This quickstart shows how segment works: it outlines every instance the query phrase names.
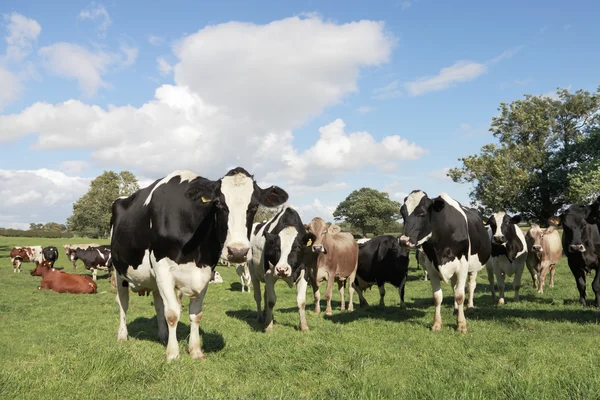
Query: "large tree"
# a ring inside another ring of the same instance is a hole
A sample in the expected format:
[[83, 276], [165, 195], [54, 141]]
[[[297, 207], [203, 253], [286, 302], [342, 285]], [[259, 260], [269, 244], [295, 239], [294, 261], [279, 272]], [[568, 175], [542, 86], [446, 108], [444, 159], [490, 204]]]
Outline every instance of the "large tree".
[[449, 175], [455, 182], [472, 183], [471, 199], [480, 206], [481, 212], [488, 213], [502, 209], [523, 214], [526, 218], [543, 224], [566, 204], [585, 201], [597, 195], [600, 169], [600, 86], [595, 94], [582, 90], [571, 93], [565, 89], [557, 89], [557, 97], [524, 95], [524, 99], [514, 101], [510, 104], [502, 103], [499, 108], [500, 114], [492, 119], [490, 130], [498, 141], [498, 144], [488, 144], [482, 147], [480, 154], [461, 158], [463, 166], [449, 170]]
[[70, 230], [76, 232], [81, 235], [94, 238], [107, 237], [110, 229], [111, 207], [114, 200], [121, 196], [127, 196], [139, 189], [139, 185], [135, 176], [130, 171], [123, 171], [119, 173], [111, 171], [105, 171], [91, 182], [88, 192], [73, 204], [73, 215], [66, 220]]
[[384, 228], [400, 218], [400, 210], [401, 204], [388, 198], [388, 193], [382, 192], [369, 188], [362, 188], [352, 192], [346, 199], [339, 204], [333, 214], [335, 221], [344, 220], [352, 225], [361, 229], [363, 236], [370, 232], [376, 235], [383, 234]]

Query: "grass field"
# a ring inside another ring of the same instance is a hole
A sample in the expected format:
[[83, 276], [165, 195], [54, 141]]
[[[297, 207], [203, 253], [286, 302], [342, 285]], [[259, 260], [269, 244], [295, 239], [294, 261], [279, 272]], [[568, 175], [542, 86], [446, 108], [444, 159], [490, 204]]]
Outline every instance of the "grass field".
[[[520, 399], [596, 399], [600, 397], [600, 350], [597, 341], [600, 336], [599, 312], [592, 308], [582, 309], [577, 302], [578, 293], [565, 259], [557, 268], [556, 287], [539, 296], [535, 293], [528, 275], [524, 277], [525, 286], [519, 303], [512, 302], [512, 292], [507, 292], [507, 303], [502, 309], [493, 306], [484, 270], [479, 276], [475, 302], [477, 309], [467, 314], [468, 334], [456, 334], [450, 286], [444, 285], [443, 332], [430, 332], [434, 309], [429, 282], [423, 282], [412, 258], [406, 294], [407, 310], [400, 310], [397, 291], [389, 285], [385, 309], [373, 307], [349, 313], [339, 312], [338, 294], [334, 293], [334, 316], [314, 315], [311, 294], [307, 314], [310, 331], [303, 334], [297, 330], [298, 317], [294, 292], [281, 282], [277, 286], [276, 324], [272, 333], [264, 334], [255, 321], [255, 304], [251, 293], [241, 293], [239, 280], [233, 268], [217, 267], [224, 279], [224, 284], [211, 284], [206, 297], [201, 327], [206, 361], [191, 360], [185, 351], [189, 329], [186, 298], [178, 333], [182, 358], [169, 364], [165, 364], [165, 347], [158, 342], [152, 297], [140, 297], [132, 294], [128, 315], [129, 341], [117, 343], [118, 312], [115, 295], [104, 272], [99, 273], [99, 293], [94, 295], [72, 295], [37, 291], [40, 278], [28, 275], [33, 264], [24, 264], [21, 274], [13, 274], [8, 254], [13, 245], [62, 245], [65, 240], [13, 238], [0, 238], [0, 399], [74, 398], [131, 399], [301, 398]], [[377, 304], [379, 295], [376, 288], [365, 293], [371, 304]], [[57, 266], [74, 272], [61, 251]]]

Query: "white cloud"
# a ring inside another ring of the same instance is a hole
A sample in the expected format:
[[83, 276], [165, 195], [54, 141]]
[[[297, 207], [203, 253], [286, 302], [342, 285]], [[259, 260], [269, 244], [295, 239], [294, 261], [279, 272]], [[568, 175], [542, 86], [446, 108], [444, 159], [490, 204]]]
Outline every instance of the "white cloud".
[[16, 99], [20, 95], [22, 88], [21, 82], [17, 76], [11, 72], [7, 70], [0, 64], [0, 112], [4, 106], [10, 103]]
[[[560, 99], [556, 91], [555, 89], [555, 91], [551, 91], [538, 95], [540, 97], [544, 97], [549, 98], [556, 101], [560, 100]], [[572, 84], [569, 84], [566, 89], [570, 91], [572, 87]]]
[[137, 56], [137, 49], [124, 45], [121, 46], [122, 53], [113, 53], [100, 50], [93, 51], [77, 44], [63, 42], [59, 42], [39, 49], [38, 53], [44, 60], [45, 67], [58, 76], [69, 79], [73, 79], [77, 80], [80, 88], [86, 96], [94, 96], [99, 88], [105, 88], [109, 86], [107, 82], [103, 80], [103, 76], [109, 71], [110, 67], [128, 66], [132, 64]]
[[414, 81], [405, 83], [405, 87], [408, 93], [413, 96], [419, 96], [431, 92], [440, 91], [456, 85], [456, 84], [473, 80], [487, 72], [487, 67], [483, 64], [470, 61], [459, 61], [449, 67], [442, 68], [438, 75], [432, 76], [421, 77]]
[[402, 96], [402, 92], [399, 86], [399, 80], [395, 80], [387, 85], [373, 90], [373, 98], [381, 100], [392, 98], [396, 98]]
[[469, 138], [473, 137], [489, 135], [490, 133], [488, 129], [484, 128], [475, 128], [470, 125], [471, 124], [465, 123], [461, 123], [459, 127], [459, 133], [464, 137]]
[[89, 168], [89, 163], [85, 161], [79, 160], [73, 160], [69, 161], [64, 161], [59, 164], [59, 170], [71, 174], [78, 174]]
[[443, 169], [431, 171], [428, 175], [431, 178], [438, 180], [452, 180], [447, 175], [448, 171], [449, 173], [450, 168], [443, 168]]
[[369, 106], [362, 106], [357, 108], [357, 112], [359, 112], [361, 114], [366, 114], [374, 110], [373, 109], [373, 108]]
[[381, 191], [388, 193], [390, 199], [396, 201], [403, 202], [404, 198], [409, 194], [403, 191], [404, 187], [401, 183], [397, 181], [393, 181], [385, 186]]
[[158, 69], [162, 76], [163, 75], [167, 75], [171, 73], [173, 69], [173, 67], [162, 57], [158, 57], [157, 60], [158, 65]]
[[41, 25], [35, 20], [14, 12], [9, 15], [4, 15], [4, 19], [9, 22], [6, 27], [8, 34], [5, 39], [7, 43], [6, 54], [6, 58], [11, 61], [20, 62], [31, 52], [33, 43], [38, 37], [41, 31]]
[[79, 13], [78, 18], [82, 20], [87, 20], [85, 19], [93, 20], [100, 19], [97, 29], [98, 29], [98, 35], [105, 38], [106, 32], [111, 24], [111, 20], [109, 15], [103, 5], [97, 4], [95, 2], [91, 2], [87, 9], [83, 10]]
[[312, 203], [305, 205], [295, 206], [291, 204], [289, 205], [293, 208], [298, 212], [301, 218], [304, 223], [309, 223], [313, 218], [317, 217], [321, 217], [327, 222], [334, 222], [333, 213], [338, 205], [333, 206], [329, 205], [324, 205], [319, 199], [315, 198]]
[[155, 46], [159, 46], [164, 42], [164, 38], [162, 37], [157, 36], [153, 35], [149, 35], [148, 37], [148, 41], [151, 45]]

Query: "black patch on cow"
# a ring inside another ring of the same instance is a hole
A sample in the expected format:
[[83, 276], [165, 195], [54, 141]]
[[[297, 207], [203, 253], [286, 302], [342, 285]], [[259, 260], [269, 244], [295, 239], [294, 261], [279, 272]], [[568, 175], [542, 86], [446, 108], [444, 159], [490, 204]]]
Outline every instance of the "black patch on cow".
[[261, 228], [266, 225], [266, 222], [260, 222], [262, 223], [258, 223], [255, 227], [253, 233], [254, 236], [257, 235]]
[[409, 250], [400, 246], [397, 239], [393, 236], [389, 235], [378, 236], [359, 246], [359, 254], [357, 272], [357, 277], [368, 283], [376, 283], [379, 287], [384, 285], [386, 282], [398, 287], [403, 286], [407, 279], [409, 260]]
[[52, 267], [58, 258], [59, 253], [57, 248], [53, 246], [49, 246], [44, 248], [43, 247], [42, 253], [44, 260], [48, 261], [51, 265]]
[[75, 260], [81, 260], [87, 270], [93, 269], [109, 269], [112, 267], [111, 258], [111, 252], [109, 246], [100, 246], [96, 247], [89, 247], [86, 249], [74, 249], [70, 250], [70, 254], [75, 256]]
[[490, 257], [492, 252], [492, 247], [487, 230], [483, 224], [483, 220], [481, 214], [475, 209], [461, 205], [461, 207], [467, 216], [469, 236], [471, 247], [471, 255], [477, 255], [479, 260], [482, 265], [486, 264]]
[[505, 245], [501, 245], [493, 243], [493, 236], [497, 228], [496, 220], [493, 215], [487, 221], [492, 231], [492, 257], [506, 256], [509, 262], [513, 262], [518, 254], [524, 250], [524, 244], [517, 235], [516, 229], [520, 229], [517, 225], [521, 220], [520, 216], [511, 217], [506, 213], [503, 218], [500, 230], [506, 241]]

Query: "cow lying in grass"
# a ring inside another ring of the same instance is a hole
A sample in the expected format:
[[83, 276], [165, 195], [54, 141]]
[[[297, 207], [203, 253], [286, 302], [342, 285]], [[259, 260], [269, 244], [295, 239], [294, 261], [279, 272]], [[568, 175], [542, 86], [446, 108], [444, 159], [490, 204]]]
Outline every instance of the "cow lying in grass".
[[97, 285], [90, 277], [70, 274], [65, 272], [52, 269], [48, 261], [44, 261], [40, 262], [36, 261], [36, 268], [29, 273], [33, 276], [42, 276], [42, 281], [39, 290], [52, 290], [59, 293], [90, 294], [97, 292]]

